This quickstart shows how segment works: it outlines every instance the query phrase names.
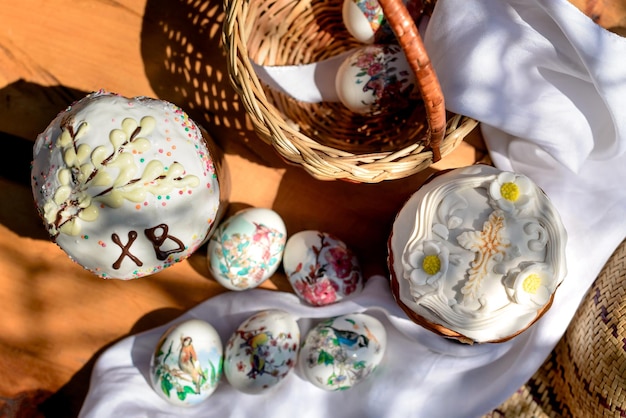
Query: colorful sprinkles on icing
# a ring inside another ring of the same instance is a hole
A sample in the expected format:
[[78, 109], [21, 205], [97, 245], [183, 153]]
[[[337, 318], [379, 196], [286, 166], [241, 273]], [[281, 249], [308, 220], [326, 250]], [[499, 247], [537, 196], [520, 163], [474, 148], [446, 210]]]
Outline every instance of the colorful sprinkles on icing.
[[[219, 186], [216, 182], [217, 175], [200, 131], [186, 113], [176, 106], [162, 101], [141, 97], [129, 99], [119, 95], [100, 90], [69, 106], [55, 118], [37, 140], [34, 149], [31, 182], [38, 208], [53, 240], [81, 265], [103, 278], [138, 278], [157, 272], [185, 259], [204, 243], [213, 224], [206, 218], [215, 219], [219, 206]], [[165, 219], [163, 234], [149, 239], [143, 231], [154, 230]], [[74, 250], [77, 236], [83, 246], [94, 245]], [[166, 255], [165, 259], [150, 261], [160, 253]], [[183, 216], [189, 218], [179, 223], [177, 218]]]

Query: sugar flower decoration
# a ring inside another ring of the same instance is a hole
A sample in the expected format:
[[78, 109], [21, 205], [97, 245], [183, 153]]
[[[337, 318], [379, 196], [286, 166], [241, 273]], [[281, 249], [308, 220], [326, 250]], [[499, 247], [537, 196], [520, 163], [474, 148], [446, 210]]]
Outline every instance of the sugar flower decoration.
[[527, 205], [530, 201], [528, 196], [532, 189], [532, 182], [526, 176], [519, 174], [505, 171], [499, 174], [495, 180], [491, 184], [489, 190], [489, 194], [498, 207], [507, 212], [512, 212], [516, 209], [521, 209]]
[[526, 267], [520, 271], [509, 280], [507, 285], [509, 294], [516, 303], [529, 306], [538, 307], [544, 306], [548, 301], [551, 295], [550, 289], [553, 277], [553, 272], [544, 264], [533, 264]]
[[422, 286], [425, 285], [433, 285], [443, 277], [445, 276], [449, 263], [449, 249], [437, 241], [425, 241], [423, 244], [410, 254], [407, 260], [411, 268], [409, 279], [412, 285]]

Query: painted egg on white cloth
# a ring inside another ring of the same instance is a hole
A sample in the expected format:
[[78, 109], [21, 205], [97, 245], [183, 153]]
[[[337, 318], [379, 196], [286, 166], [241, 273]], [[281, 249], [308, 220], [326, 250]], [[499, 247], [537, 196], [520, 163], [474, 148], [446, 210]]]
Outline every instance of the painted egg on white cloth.
[[299, 359], [300, 368], [304, 376], [312, 383], [319, 388], [331, 391], [344, 390], [349, 389], [369, 377], [382, 361], [387, 346], [387, 335], [383, 324], [373, 316], [362, 313], [355, 313], [324, 320], [309, 330], [300, 350]]
[[207, 259], [210, 271], [217, 281], [228, 289], [239, 291], [254, 288], [258, 286], [273, 275], [281, 264], [287, 235], [284, 222], [278, 213], [270, 209], [264, 208], [247, 208], [236, 213], [219, 225], [209, 242], [207, 255]]
[[215, 391], [222, 375], [223, 355], [223, 346], [219, 335], [213, 326], [207, 322], [199, 319], [189, 319], [173, 326], [164, 332], [157, 345], [151, 359], [150, 368], [151, 384], [156, 393], [171, 404], [186, 407], [196, 405], [204, 401]]
[[368, 114], [392, 112], [409, 107], [410, 101], [419, 98], [419, 91], [414, 74], [408, 63], [405, 55], [400, 46], [393, 44], [374, 44], [358, 48], [352, 53], [346, 57], [337, 70], [335, 81], [336, 92], [341, 103], [354, 112], [360, 114]]
[[243, 322], [231, 336], [228, 341], [225, 349], [224, 372], [226, 378], [233, 387], [242, 392], [252, 394], [256, 394], [274, 387], [280, 383], [295, 366], [300, 343], [300, 330], [295, 318], [288, 312], [277, 309], [270, 309], [257, 312]]
[[283, 259], [283, 267], [295, 294], [308, 303], [315, 306], [327, 305], [341, 300], [349, 295], [359, 293], [363, 288], [364, 282], [360, 267], [356, 256], [343, 241], [331, 234], [313, 230], [299, 231], [290, 237], [286, 244]]

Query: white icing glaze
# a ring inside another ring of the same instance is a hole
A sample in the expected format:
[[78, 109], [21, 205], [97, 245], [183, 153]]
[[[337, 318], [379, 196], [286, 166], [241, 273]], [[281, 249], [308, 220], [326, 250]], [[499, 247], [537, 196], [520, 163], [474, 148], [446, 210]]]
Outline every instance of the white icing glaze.
[[[566, 233], [558, 213], [543, 192], [526, 177], [515, 173], [503, 172], [491, 166], [478, 165], [454, 170], [435, 177], [412, 196], [399, 213], [394, 224], [390, 245], [393, 274], [399, 285], [399, 299], [405, 306], [430, 322], [442, 325], [476, 342], [496, 341], [510, 337], [527, 328], [535, 319], [566, 275], [565, 255]], [[502, 194], [508, 187], [520, 192], [515, 200], [507, 200]]]
[[199, 127], [178, 107], [165, 101], [142, 97], [128, 98], [104, 91], [91, 94], [62, 111], [36, 139], [31, 181], [36, 205], [52, 239], [76, 262], [102, 278], [132, 279], [158, 272], [188, 257], [208, 239], [224, 210], [226, 190], [220, 190], [221, 174]]

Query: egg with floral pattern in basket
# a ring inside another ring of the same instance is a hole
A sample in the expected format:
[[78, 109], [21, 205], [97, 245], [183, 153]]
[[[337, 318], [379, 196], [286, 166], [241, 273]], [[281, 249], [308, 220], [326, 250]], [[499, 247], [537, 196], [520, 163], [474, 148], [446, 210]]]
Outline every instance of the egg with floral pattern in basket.
[[360, 292], [363, 288], [363, 279], [358, 259], [351, 249], [342, 241], [332, 234], [313, 230], [306, 230], [297, 233], [290, 237], [286, 244], [283, 259], [283, 268], [294, 291], [301, 299], [314, 306], [323, 306], [339, 301], [350, 295]]
[[352, 53], [346, 57], [339, 67], [335, 76], [335, 87], [340, 102], [353, 112], [360, 114], [369, 115], [395, 112], [405, 109], [420, 98], [415, 76], [400, 46], [393, 44], [373, 44], [358, 48]]
[[[395, 35], [386, 19], [381, 4], [376, 0], [344, 0], [342, 7], [342, 19], [347, 31], [356, 39], [361, 42], [369, 44], [374, 43], [393, 43], [395, 39]], [[413, 20], [417, 23], [423, 12], [423, 4], [422, 0], [403, 0], [403, 2]]]

